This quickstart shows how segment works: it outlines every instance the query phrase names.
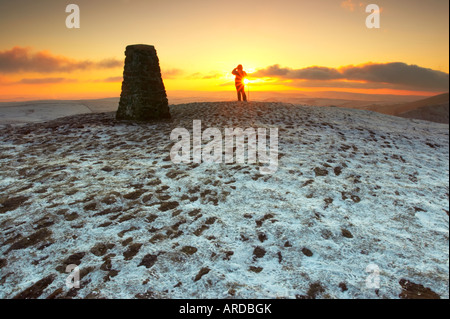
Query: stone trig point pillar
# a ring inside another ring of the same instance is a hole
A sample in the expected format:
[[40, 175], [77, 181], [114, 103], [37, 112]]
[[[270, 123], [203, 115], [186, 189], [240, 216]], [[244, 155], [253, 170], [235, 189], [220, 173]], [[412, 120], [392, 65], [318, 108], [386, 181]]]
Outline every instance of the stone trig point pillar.
[[122, 90], [118, 109], [116, 115], [116, 119], [121, 120], [148, 121], [156, 119], [165, 119], [170, 118], [167, 96], [161, 74], [158, 57], [154, 46], [140, 44], [127, 46], [125, 53], [126, 56], [123, 77]]

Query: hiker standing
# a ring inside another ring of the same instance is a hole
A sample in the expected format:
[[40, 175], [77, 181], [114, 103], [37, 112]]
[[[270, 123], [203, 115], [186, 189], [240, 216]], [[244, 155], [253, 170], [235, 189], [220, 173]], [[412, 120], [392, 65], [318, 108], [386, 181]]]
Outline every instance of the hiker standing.
[[234, 70], [233, 68], [232, 74], [235, 75], [235, 84], [237, 92], [238, 97], [238, 101], [241, 101], [241, 96], [242, 94], [243, 101], [247, 101], [247, 96], [246, 96], [244, 83], [243, 81], [247, 74], [244, 70], [243, 72], [243, 67], [242, 65], [238, 65]]

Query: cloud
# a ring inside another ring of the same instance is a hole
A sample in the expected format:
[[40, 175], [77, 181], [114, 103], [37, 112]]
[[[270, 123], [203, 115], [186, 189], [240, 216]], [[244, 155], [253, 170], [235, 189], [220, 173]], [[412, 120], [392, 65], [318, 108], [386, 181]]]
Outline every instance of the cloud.
[[0, 51], [0, 73], [34, 72], [43, 73], [70, 72], [75, 71], [95, 69], [108, 69], [122, 67], [124, 62], [114, 59], [104, 59], [99, 61], [83, 60], [78, 60], [62, 56], [55, 55], [48, 51], [32, 52], [30, 48], [26, 48], [17, 46], [9, 50]]
[[122, 75], [117, 77], [110, 77], [101, 79], [81, 81], [77, 79], [60, 77], [33, 78], [24, 78], [16, 81], [12, 81], [5, 78], [0, 77], [0, 84], [5, 85], [10, 85], [25, 84], [30, 85], [51, 84], [74, 83], [119, 83], [123, 81]]
[[188, 79], [200, 79], [202, 78], [202, 74], [200, 72], [196, 72], [188, 76]]
[[6, 86], [16, 85], [21, 84], [32, 85], [51, 84], [72, 83], [79, 83], [79, 81], [80, 80], [61, 77], [57, 77], [35, 78], [25, 78], [18, 80], [10, 80], [5, 77], [0, 77], [0, 84]]
[[355, 9], [355, 2], [354, 4], [352, 0], [346, 0], [341, 2], [341, 7], [342, 7], [348, 10], [353, 12]]
[[281, 68], [277, 63], [276, 65], [270, 66], [264, 69], [257, 70], [255, 73], [252, 73], [252, 77], [279, 77], [289, 79], [298, 79], [321, 80], [326, 80], [339, 79], [343, 76], [335, 69], [324, 67], [316, 66], [300, 69]]
[[73, 83], [78, 82], [77, 80], [58, 77], [59, 78], [25, 78], [15, 83], [24, 84], [50, 84], [69, 83]]
[[332, 68], [313, 66], [314, 67], [303, 68], [305, 69], [293, 70], [289, 73], [289, 77], [293, 79], [303, 79], [326, 80], [331, 80], [340, 79], [343, 77], [338, 70]]
[[199, 72], [194, 73], [188, 76], [188, 79], [202, 80], [215, 79], [219, 78], [223, 75], [221, 73], [214, 71], [212, 71], [207, 74]]
[[220, 77], [222, 75], [218, 73], [214, 73], [212, 74], [206, 75], [201, 78], [204, 79], [216, 79]]
[[397, 84], [427, 89], [432, 89], [432, 88], [448, 90], [449, 82], [449, 74], [439, 71], [399, 62], [394, 63], [380, 64], [368, 64], [361, 66], [351, 66], [343, 68], [341, 71], [345, 78], [351, 80], [360, 80], [370, 82], [376, 82]]
[[347, 66], [340, 68], [333, 68], [314, 66], [301, 69], [282, 68], [278, 65], [274, 65], [257, 71], [250, 76], [255, 77], [271, 77], [288, 80], [330, 81], [335, 80], [342, 80], [360, 82], [383, 84], [388, 87], [393, 85], [400, 86], [404, 88], [448, 91], [449, 83], [449, 74], [439, 71], [414, 65], [410, 65], [400, 62], [392, 63], [371, 63], [355, 66]]
[[107, 83], [111, 83], [122, 82], [123, 80], [123, 76], [119, 76], [115, 77], [110, 77], [103, 79], [92, 81], [94, 82]]
[[290, 73], [291, 69], [287, 68], [282, 68], [277, 64], [275, 64], [264, 69], [260, 69], [253, 73], [252, 74], [253, 77], [270, 77], [275, 76], [275, 77], [279, 76], [282, 77], [287, 75]]
[[[355, 12], [357, 8], [359, 12], [365, 12], [365, 8], [366, 8], [368, 3], [371, 3], [369, 2], [361, 2], [355, 3], [354, 0], [346, 0], [341, 2], [341, 7], [351, 12]], [[382, 11], [381, 7], [380, 9], [380, 13]]]
[[163, 80], [164, 79], [174, 79], [183, 74], [185, 72], [181, 70], [176, 68], [172, 68], [174, 69], [165, 69], [161, 71]]

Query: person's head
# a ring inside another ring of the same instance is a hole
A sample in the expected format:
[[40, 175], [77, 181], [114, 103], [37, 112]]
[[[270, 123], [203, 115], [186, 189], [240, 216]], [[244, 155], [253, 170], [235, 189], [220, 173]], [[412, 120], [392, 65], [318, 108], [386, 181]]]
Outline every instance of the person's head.
[[239, 70], [243, 70], [243, 66], [242, 65], [238, 65], [237, 68]]

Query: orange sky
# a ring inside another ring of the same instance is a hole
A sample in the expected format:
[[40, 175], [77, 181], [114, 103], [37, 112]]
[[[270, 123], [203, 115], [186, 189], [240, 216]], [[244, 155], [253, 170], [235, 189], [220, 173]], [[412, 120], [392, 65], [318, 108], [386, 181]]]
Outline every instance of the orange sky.
[[[257, 90], [338, 91], [365, 93], [434, 95], [448, 90], [449, 54], [448, 0], [377, 0], [369, 2], [352, 0], [323, 0], [317, 1], [283, 0], [276, 1], [256, 0], [239, 1], [189, 0], [109, 0], [73, 0], [81, 9], [81, 29], [67, 29], [65, 25], [67, 3], [55, 0], [23, 1], [0, 1], [0, 27], [3, 31], [0, 40], [0, 100], [31, 99], [59, 99], [94, 98], [119, 96], [125, 48], [128, 44], [142, 43], [154, 45], [157, 49], [167, 91], [211, 91], [234, 90], [231, 70], [238, 64], [243, 64], [250, 76], [252, 89]], [[365, 6], [370, 3], [377, 3], [381, 8], [381, 29], [368, 29], [365, 24], [366, 17]]]

